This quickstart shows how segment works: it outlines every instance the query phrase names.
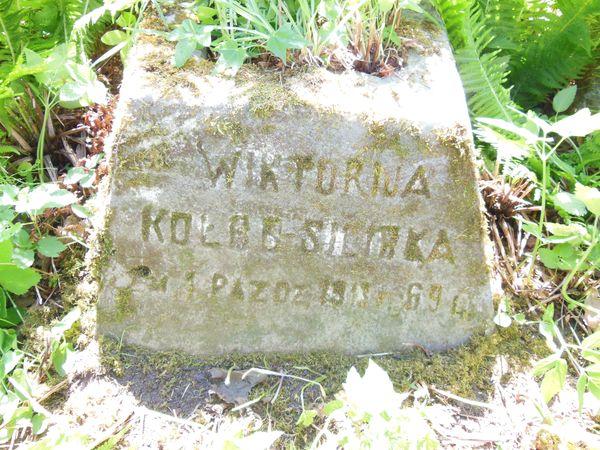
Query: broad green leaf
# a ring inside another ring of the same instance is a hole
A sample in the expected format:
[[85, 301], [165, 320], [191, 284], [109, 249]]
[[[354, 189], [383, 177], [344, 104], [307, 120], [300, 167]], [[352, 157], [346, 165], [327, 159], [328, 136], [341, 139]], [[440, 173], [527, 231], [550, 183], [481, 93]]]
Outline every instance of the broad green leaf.
[[540, 386], [542, 395], [546, 404], [558, 393], [562, 390], [565, 384], [567, 372], [567, 364], [565, 360], [559, 359], [552, 368], [547, 371]]
[[300, 49], [305, 48], [307, 44], [303, 36], [293, 29], [289, 23], [286, 23], [269, 37], [266, 43], [266, 48], [276, 56], [280, 58], [285, 64], [287, 60], [287, 49]]
[[20, 351], [6, 351], [2, 357], [2, 370], [0, 374], [0, 380], [4, 380], [4, 378], [10, 374], [18, 365], [23, 358], [23, 353]]
[[588, 378], [588, 384], [587, 386], [589, 391], [599, 400], [600, 400], [600, 379], [598, 378]]
[[113, 46], [127, 40], [130, 37], [124, 31], [120, 30], [112, 30], [107, 32], [101, 37], [101, 41], [106, 45]]
[[578, 216], [582, 216], [587, 213], [587, 209], [584, 203], [580, 200], [574, 195], [570, 193], [566, 192], [561, 192], [551, 197], [555, 206], [565, 211], [570, 214]]
[[31, 240], [30, 235], [26, 230], [22, 229], [21, 229], [13, 236], [12, 241], [16, 246], [24, 248], [32, 248], [33, 244]]
[[546, 222], [545, 225], [546, 229], [554, 236], [563, 237], [570, 237], [577, 238], [577, 242], [581, 242], [581, 238], [583, 238], [587, 233], [587, 229], [583, 225], [576, 223], [572, 223], [568, 225], [557, 223], [550, 222]]
[[0, 266], [0, 286], [10, 292], [19, 295], [23, 295], [32, 287], [39, 283], [41, 277], [38, 272], [30, 268], [24, 269], [14, 266]]
[[16, 147], [4, 145], [0, 145], [0, 154], [5, 154], [9, 153], [16, 154], [20, 154]]
[[71, 364], [70, 357], [74, 352], [71, 344], [64, 342], [55, 342], [56, 345], [53, 345], [53, 349], [52, 351], [51, 358], [53, 366], [57, 373], [61, 376], [65, 376], [70, 369]]
[[552, 131], [564, 137], [576, 136], [577, 137], [583, 137], [595, 131], [600, 130], [600, 113], [592, 115], [588, 107], [580, 110], [576, 113], [557, 122], [552, 127]]
[[528, 222], [524, 220], [521, 220], [523, 230], [526, 232], [539, 239], [542, 239], [543, 237], [538, 228], [538, 225], [532, 222]]
[[587, 348], [591, 349], [596, 348], [600, 348], [600, 329], [598, 329], [592, 334], [588, 336], [582, 341], [581, 346], [583, 348]]
[[396, 0], [378, 0], [378, 5], [382, 13], [386, 13], [391, 10], [396, 2]]
[[6, 317], [0, 319], [0, 330], [3, 328], [8, 328], [15, 327], [23, 321], [23, 317], [28, 313], [24, 308], [19, 308], [12, 307], [7, 309]]
[[129, 12], [125, 11], [123, 11], [119, 16], [116, 22], [119, 26], [123, 28], [132, 27], [134, 26], [137, 20], [135, 15]]
[[56, 324], [51, 328], [50, 332], [54, 338], [58, 338], [71, 328], [76, 321], [80, 319], [81, 313], [80, 309], [76, 307], [70, 311], [67, 315], [61, 319], [61, 321]]
[[600, 215], [600, 191], [596, 188], [590, 187], [577, 183], [576, 185], [575, 196], [581, 201], [582, 201], [590, 212], [595, 215]]
[[42, 255], [50, 257], [57, 257], [66, 247], [59, 239], [53, 236], [46, 236], [39, 241], [37, 249]]
[[38, 435], [43, 433], [46, 429], [48, 425], [48, 422], [43, 414], [35, 414], [31, 419], [32, 428], [32, 432], [34, 435]]
[[[7, 315], [7, 300], [6, 295], [3, 289], [0, 289], [0, 318], [5, 318]], [[0, 349], [2, 349], [2, 345], [0, 345]]]
[[586, 337], [581, 343], [581, 347], [584, 349], [593, 349], [600, 348], [600, 329], [598, 329], [592, 334]]
[[81, 218], [89, 218], [91, 214], [91, 212], [84, 206], [78, 204], [74, 204], [70, 206], [72, 210], [75, 215]]
[[14, 349], [13, 350], [17, 348], [17, 344], [16, 331], [12, 329], [6, 329], [0, 328], [0, 351], [5, 352], [9, 350]]
[[13, 261], [18, 267], [23, 268], [31, 267], [34, 261], [35, 255], [34, 251], [31, 249], [17, 247], [13, 249]]
[[[539, 254], [541, 260], [544, 265], [550, 269], [571, 270], [577, 266], [580, 254], [574, 247], [567, 243], [555, 245], [553, 249], [545, 248], [540, 249]], [[585, 267], [583, 264], [581, 268]]]
[[175, 51], [175, 65], [179, 68], [183, 67], [188, 60], [196, 49], [196, 41], [190, 38], [186, 38], [179, 41], [176, 46]]
[[507, 131], [511, 133], [524, 139], [528, 143], [534, 143], [542, 139], [539, 136], [534, 134], [530, 131], [524, 127], [520, 127], [511, 122], [500, 119], [492, 118], [478, 118], [477, 120], [482, 123]]
[[553, 108], [556, 113], [561, 113], [568, 109], [574, 101], [577, 90], [577, 86], [573, 85], [561, 90], [554, 96], [552, 104]]
[[186, 19], [176, 28], [168, 34], [168, 39], [172, 41], [190, 40], [203, 47], [210, 47], [212, 40], [211, 34], [215, 27], [211, 25], [199, 25], [190, 19]]
[[92, 188], [96, 180], [96, 171], [92, 169], [93, 170], [89, 170], [87, 174], [79, 181], [80, 186], [84, 188]]
[[312, 425], [314, 421], [314, 419], [317, 415], [317, 411], [315, 410], [304, 410], [300, 416], [296, 423], [297, 426], [303, 429], [308, 427]]
[[[9, 242], [10, 245], [10, 240], [22, 230], [23, 224], [21, 223], [14, 223], [7, 227], [3, 228], [0, 225], [0, 242]], [[2, 254], [3, 250], [0, 250], [0, 261], [1, 263]]]
[[555, 366], [556, 362], [559, 358], [558, 354], [553, 354], [540, 360], [536, 362], [535, 366], [533, 368], [533, 375], [536, 377], [540, 376], [544, 374], [549, 370]]
[[12, 375], [9, 379], [9, 382], [14, 386], [20, 388], [15, 392], [21, 400], [26, 400], [31, 397], [32, 393], [32, 389], [26, 372], [23, 368], [18, 368], [13, 371]]
[[96, 168], [98, 164], [102, 159], [104, 157], [104, 153], [100, 153], [93, 155], [86, 159], [85, 163], [85, 167], [88, 169], [92, 169]]
[[335, 411], [343, 407], [343, 401], [338, 399], [329, 402], [324, 406], [323, 411], [326, 416], [330, 415]]
[[77, 183], [85, 176], [87, 172], [86, 171], [83, 167], [74, 167], [70, 169], [69, 169], [65, 177], [64, 178], [64, 183], [68, 185], [76, 184]]
[[9, 240], [5, 240], [0, 242], [0, 263], [11, 263], [12, 261], [13, 243]]
[[218, 73], [222, 73], [229, 69], [235, 74], [243, 64], [247, 57], [247, 53], [245, 49], [238, 46], [236, 42], [232, 40], [229, 40], [218, 46], [217, 50], [220, 54], [219, 58], [215, 66], [215, 71]]
[[386, 39], [398, 47], [402, 47], [402, 43], [401, 39], [394, 28], [394, 27], [390, 26], [386, 26], [388, 27], [385, 27], [383, 33], [384, 39]]
[[37, 54], [29, 49], [25, 49], [26, 61], [27, 59], [26, 67], [41, 67], [44, 69], [35, 74], [35, 78], [42, 84], [51, 89], [59, 89], [64, 83], [70, 79], [70, 75], [67, 68], [68, 63], [75, 55], [75, 47], [65, 44], [61, 44], [53, 48], [53, 49], [47, 58], [43, 59]]
[[67, 190], [61, 189], [55, 184], [51, 183], [46, 183], [37, 186], [31, 190], [23, 190], [19, 192], [16, 203], [15, 208], [17, 212], [25, 212], [29, 214], [36, 215], [42, 213], [45, 209], [52, 208], [59, 208], [67, 206], [77, 201], [75, 195]]
[[195, 12], [198, 19], [202, 22], [208, 22], [212, 20], [217, 14], [217, 10], [213, 8], [205, 6], [200, 6], [196, 8]]
[[20, 403], [20, 399], [14, 392], [10, 390], [4, 394], [0, 394], [0, 416], [3, 420], [3, 424], [12, 421], [15, 415]]

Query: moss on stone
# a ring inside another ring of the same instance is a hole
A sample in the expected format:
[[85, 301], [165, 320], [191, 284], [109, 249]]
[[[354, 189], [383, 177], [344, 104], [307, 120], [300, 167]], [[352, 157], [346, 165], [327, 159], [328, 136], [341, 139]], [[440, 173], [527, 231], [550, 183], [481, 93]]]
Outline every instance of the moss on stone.
[[277, 112], [282, 111], [291, 106], [305, 106], [306, 104], [291, 91], [284, 86], [278, 78], [270, 76], [264, 78], [257, 82], [248, 86], [249, 97], [248, 104], [250, 112], [257, 117], [263, 119], [270, 118]]
[[90, 269], [92, 277], [98, 282], [100, 282], [102, 272], [107, 266], [111, 257], [114, 253], [113, 241], [112, 238], [108, 232], [109, 225], [106, 223], [104, 230], [98, 233], [97, 239], [98, 247], [98, 254], [93, 258]]
[[363, 146], [363, 150], [373, 152], [381, 152], [388, 149], [393, 151], [401, 158], [406, 157], [409, 153], [410, 149], [402, 142], [407, 135], [418, 140], [422, 134], [421, 130], [414, 124], [409, 122], [397, 122], [393, 121], [379, 122], [372, 121], [368, 123], [368, 142]]
[[122, 321], [135, 312], [135, 307], [133, 303], [133, 293], [131, 288], [127, 287], [128, 288], [118, 288], [116, 291], [114, 301], [115, 299], [115, 317], [117, 321]]
[[[410, 390], [416, 384], [433, 385], [467, 398], [476, 398], [484, 401], [493, 393], [492, 374], [497, 356], [505, 355], [513, 371], [529, 367], [531, 358], [537, 356], [542, 357], [548, 354], [546, 346], [533, 327], [514, 326], [504, 329], [499, 329], [492, 335], [476, 335], [465, 345], [440, 354], [429, 355], [416, 348], [412, 351], [373, 358], [388, 373], [398, 391]], [[218, 357], [200, 358], [176, 352], [153, 352], [142, 348], [127, 346], [117, 358], [113, 345], [103, 349], [103, 353], [108, 352], [111, 364], [118, 358], [127, 380], [127, 372], [151, 374], [161, 383], [164, 408], [170, 407], [172, 390], [176, 384], [185, 386], [189, 381], [183, 375], [187, 373], [199, 374], [208, 369], [216, 367], [227, 369], [232, 368], [244, 370], [254, 367], [265, 368], [277, 372], [291, 374], [313, 380], [320, 379], [329, 401], [341, 388], [349, 369], [354, 365], [362, 374], [369, 359], [324, 352], [288, 354], [228, 354]], [[277, 399], [273, 403], [260, 401], [253, 408], [261, 415], [270, 417], [272, 428], [295, 434], [295, 424], [301, 412], [300, 400], [301, 390], [307, 383], [286, 379]], [[257, 385], [251, 393], [251, 398], [272, 398], [279, 379], [275, 377], [269, 382]], [[311, 387], [304, 391], [305, 408], [323, 402], [317, 388]]]
[[151, 186], [154, 181], [151, 176], [147, 173], [137, 173], [132, 176], [126, 179], [125, 183], [130, 187], [134, 188], [139, 187]]
[[149, 169], [157, 171], [171, 167], [171, 161], [169, 157], [169, 152], [162, 142], [162, 144], [153, 145], [147, 148], [130, 154], [120, 159], [118, 168], [129, 172], [136, 171], [141, 171]]
[[101, 336], [98, 336], [98, 342], [100, 350], [100, 360], [102, 367], [108, 370], [118, 377], [123, 375], [124, 371], [124, 368], [121, 351], [121, 345], [115, 340]]
[[219, 117], [213, 117], [211, 116], [205, 119], [205, 130], [208, 135], [215, 137], [228, 137], [233, 144], [242, 144], [247, 143], [250, 131], [239, 119], [239, 114], [234, 114], [227, 118]]

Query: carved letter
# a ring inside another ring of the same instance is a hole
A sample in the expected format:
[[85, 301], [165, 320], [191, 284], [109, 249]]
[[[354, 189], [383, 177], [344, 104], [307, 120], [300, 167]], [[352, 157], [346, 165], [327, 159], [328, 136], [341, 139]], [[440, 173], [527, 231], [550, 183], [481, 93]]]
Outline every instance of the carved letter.
[[188, 293], [187, 300], [191, 302], [193, 295], [195, 287], [195, 278], [196, 272], [194, 271], [188, 271], [185, 276], [185, 279], [188, 285]]
[[275, 172], [273, 170], [273, 166], [275, 163], [270, 164], [263, 158], [261, 166], [260, 179], [260, 189], [266, 190], [268, 184], [271, 183], [273, 187], [274, 191], [278, 192], [278, 184]]
[[377, 227], [372, 227], [369, 229], [367, 243], [367, 257], [372, 253], [373, 249], [377, 247], [377, 241], [379, 241], [379, 251], [377, 253], [378, 258], [386, 258], [390, 259], [394, 257], [395, 253], [395, 248], [399, 238], [399, 226], [381, 226]]
[[364, 308], [368, 306], [369, 291], [370, 285], [367, 281], [363, 283], [353, 283], [350, 293], [351, 304], [359, 307]]
[[238, 278], [235, 282], [230, 294], [230, 298], [233, 300], [243, 301], [245, 300], [245, 296], [244, 292], [242, 288], [242, 283], [240, 278]]
[[226, 286], [228, 281], [226, 277], [223, 275], [219, 273], [215, 273], [213, 276], [212, 281], [212, 295], [215, 296]]
[[[320, 193], [325, 195], [330, 194], [334, 191], [335, 185], [335, 180], [337, 171], [336, 168], [330, 160], [326, 159], [320, 159], [318, 163], [317, 174], [317, 185], [316, 190]], [[330, 172], [329, 185], [326, 189], [323, 185], [325, 181], [325, 172], [329, 164], [330, 168]]]
[[281, 218], [274, 216], [268, 216], [263, 218], [262, 243], [263, 247], [267, 250], [274, 250], [278, 245], [280, 239], [281, 229]]
[[286, 302], [288, 298], [290, 293], [290, 286], [288, 282], [284, 281], [281, 281], [276, 283], [274, 290], [274, 299], [275, 303], [281, 303]]
[[201, 215], [200, 234], [200, 240], [202, 245], [209, 247], [219, 247], [221, 243], [214, 241], [208, 241], [207, 234], [210, 231], [214, 229], [214, 225], [209, 223], [207, 214]]
[[310, 155], [295, 155], [291, 158], [294, 162], [296, 167], [296, 172], [295, 183], [296, 191], [300, 191], [302, 186], [305, 171], [312, 170], [314, 167], [313, 157]]
[[155, 218], [151, 217], [152, 206], [148, 205], [143, 208], [142, 213], [142, 237], [144, 241], [148, 241], [150, 233], [150, 228], [153, 229], [158, 239], [162, 244], [163, 240], [163, 236], [160, 227], [160, 223], [168, 212], [164, 209], [159, 209], [158, 213]]
[[218, 181], [221, 176], [225, 176], [226, 186], [227, 188], [231, 188], [234, 180], [237, 167], [241, 155], [241, 151], [238, 151], [233, 154], [229, 163], [225, 157], [219, 158], [219, 164], [215, 171], [213, 172], [206, 153], [202, 149], [202, 153], [205, 159], [210, 178], [214, 188], [216, 186]]
[[263, 302], [266, 300], [265, 299], [261, 297], [261, 295], [267, 286], [269, 284], [266, 282], [257, 280], [253, 280], [249, 283], [256, 289], [252, 293], [250, 297], [250, 301], [257, 302]]
[[420, 283], [412, 283], [408, 285], [407, 296], [407, 301], [405, 305], [405, 310], [413, 310], [417, 308], [420, 302], [421, 298], [421, 294], [423, 287]]
[[419, 165], [415, 172], [408, 182], [403, 192], [403, 197], [410, 193], [419, 195], [423, 195], [428, 198], [430, 197], [428, 182], [424, 166]]
[[243, 214], [236, 214], [230, 217], [229, 225], [230, 237], [230, 245], [232, 248], [243, 249], [247, 246], [248, 242], [249, 226], [249, 220], [247, 215]]
[[411, 228], [410, 227], [408, 234], [404, 255], [404, 258], [409, 261], [416, 261], [422, 263], [425, 259], [422, 253], [420, 246], [420, 241], [422, 240], [425, 233], [418, 233]]
[[344, 299], [346, 288], [346, 283], [342, 280], [336, 280], [326, 279], [322, 284], [321, 304], [341, 305]]
[[393, 197], [397, 194], [400, 175], [400, 167], [396, 167], [395, 178], [393, 182], [380, 161], [376, 161], [374, 164], [374, 169], [373, 182], [371, 192], [374, 197], [378, 194], [380, 185], [380, 181], [382, 174], [384, 179], [383, 194], [386, 197]]
[[[173, 212], [171, 215], [171, 242], [177, 244], [184, 245], [188, 243], [190, 238], [190, 233], [192, 218], [191, 214], [179, 212]], [[177, 234], [177, 230], [179, 221], [183, 222], [183, 236], [178, 238]]]
[[347, 193], [349, 192], [351, 182], [354, 182], [358, 193], [362, 192], [360, 185], [360, 180], [359, 178], [362, 172], [364, 165], [363, 161], [358, 158], [352, 158], [347, 161], [345, 175], [345, 179], [344, 192]]
[[438, 284], [432, 284], [429, 290], [429, 299], [432, 301], [433, 305], [431, 306], [431, 310], [433, 311], [437, 310], [441, 301], [442, 295], [442, 286]]
[[436, 241], [428, 258], [428, 262], [440, 259], [444, 259], [454, 264], [454, 257], [450, 246], [450, 242], [448, 238], [446, 230], [440, 230]]
[[302, 250], [306, 253], [314, 253], [319, 252], [321, 247], [319, 238], [318, 234], [322, 229], [324, 225], [323, 221], [317, 220], [305, 220], [303, 228], [305, 235], [302, 239]]

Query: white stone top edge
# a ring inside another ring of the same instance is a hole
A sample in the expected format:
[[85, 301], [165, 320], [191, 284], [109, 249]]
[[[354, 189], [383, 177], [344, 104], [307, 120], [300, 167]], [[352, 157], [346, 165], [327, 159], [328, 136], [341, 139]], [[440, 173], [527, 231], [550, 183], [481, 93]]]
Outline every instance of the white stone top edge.
[[[424, 54], [410, 48], [407, 64], [390, 77], [382, 78], [354, 71], [335, 73], [322, 68], [316, 68], [310, 72], [310, 79], [306, 80], [306, 74], [283, 75], [285, 85], [301, 101], [325, 110], [375, 121], [392, 119], [401, 122], [410, 122], [425, 131], [461, 125], [470, 133], [470, 121], [464, 91], [445, 32], [441, 30], [434, 35], [430, 35], [435, 51]], [[207, 107], [222, 110], [226, 108], [236, 109], [244, 106], [252, 93], [252, 82], [236, 80], [235, 78], [201, 74], [186, 68], [178, 69], [177, 75], [148, 72], [144, 67], [151, 55], [155, 61], [159, 52], [162, 64], [173, 64], [173, 46], [169, 44], [154, 45], [141, 41], [133, 49], [125, 72], [121, 92], [121, 103], [151, 104], [159, 102], [163, 104], [173, 103], [173, 107]]]

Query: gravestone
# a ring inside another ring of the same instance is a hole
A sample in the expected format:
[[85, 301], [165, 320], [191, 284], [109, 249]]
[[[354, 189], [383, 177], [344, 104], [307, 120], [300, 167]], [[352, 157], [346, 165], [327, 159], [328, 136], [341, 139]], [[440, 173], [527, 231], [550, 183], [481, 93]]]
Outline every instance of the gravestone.
[[172, 45], [143, 39], [134, 50], [125, 73], [113, 131], [110, 155], [112, 173], [106, 199], [108, 211], [99, 264], [101, 283], [98, 311], [98, 332], [157, 350], [180, 350], [200, 355], [240, 352], [336, 351], [350, 354], [404, 350], [416, 344], [436, 351], [463, 343], [474, 331], [489, 330], [493, 309], [485, 247], [485, 230], [477, 187], [467, 106], [447, 38], [442, 32], [430, 32], [427, 51], [411, 51], [406, 66], [395, 75], [384, 79], [356, 72], [334, 73], [321, 69], [302, 69], [278, 73], [247, 65], [234, 77], [215, 76], [208, 61], [192, 61], [179, 71], [172, 66]]

